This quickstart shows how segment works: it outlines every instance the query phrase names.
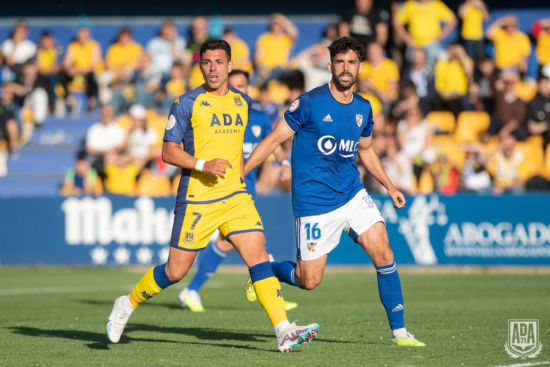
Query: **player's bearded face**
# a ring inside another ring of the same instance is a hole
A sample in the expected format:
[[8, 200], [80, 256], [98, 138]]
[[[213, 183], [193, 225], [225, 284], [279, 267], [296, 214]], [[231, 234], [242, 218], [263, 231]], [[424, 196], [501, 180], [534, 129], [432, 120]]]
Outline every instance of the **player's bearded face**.
[[355, 83], [357, 79], [358, 74], [362, 65], [354, 51], [349, 51], [345, 54], [339, 54], [335, 56], [331, 64], [331, 68], [332, 78], [333, 82], [343, 89], [350, 89]]
[[227, 55], [224, 50], [208, 50], [202, 55], [201, 64], [201, 70], [207, 87], [211, 89], [216, 90], [226, 84], [228, 77], [232, 65], [230, 61], [228, 61]]

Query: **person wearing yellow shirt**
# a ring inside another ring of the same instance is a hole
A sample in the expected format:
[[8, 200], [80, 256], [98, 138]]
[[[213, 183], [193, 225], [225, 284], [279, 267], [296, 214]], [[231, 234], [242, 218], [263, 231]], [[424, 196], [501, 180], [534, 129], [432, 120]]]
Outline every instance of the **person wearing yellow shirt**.
[[[538, 71], [539, 78], [542, 74], [543, 68], [550, 69], [550, 63], [550, 18], [539, 20], [540, 31], [536, 37], [537, 41], [536, 50], [536, 54], [538, 59], [539, 67], [539, 73]], [[546, 76], [550, 78], [550, 70], [549, 70]]]
[[457, 43], [450, 43], [447, 48], [448, 59], [439, 59], [434, 68], [435, 84], [437, 95], [433, 104], [434, 110], [446, 110], [452, 112], [456, 117], [461, 111], [465, 109], [468, 91], [468, 84], [472, 77], [473, 73], [473, 63], [466, 53], [463, 47]]
[[112, 100], [112, 89], [122, 89], [127, 88], [129, 83], [133, 77], [136, 68], [143, 51], [143, 47], [132, 39], [132, 33], [130, 29], [125, 27], [120, 30], [117, 37], [117, 41], [111, 45], [107, 51], [105, 62], [105, 70], [97, 75], [97, 79], [99, 87], [99, 96], [101, 104], [109, 104]]
[[63, 67], [59, 75], [59, 83], [63, 86], [68, 106], [74, 103], [68, 96], [69, 83], [73, 82], [77, 84], [82, 84], [85, 89], [88, 101], [88, 107], [93, 108], [97, 103], [96, 96], [98, 88], [94, 73], [101, 70], [102, 64], [101, 46], [98, 42], [92, 39], [90, 29], [86, 27], [82, 27], [77, 30], [76, 40], [68, 45], [63, 63]]
[[256, 70], [255, 78], [256, 80], [255, 84], [268, 81], [274, 78], [279, 78], [283, 77], [288, 66], [290, 53], [299, 33], [298, 29], [290, 20], [280, 13], [276, 13], [272, 17], [271, 23], [269, 31], [259, 36], [256, 45], [254, 56], [254, 62]]
[[39, 72], [47, 79], [49, 108], [53, 111], [54, 102], [56, 97], [55, 92], [55, 88], [58, 82], [58, 76], [61, 66], [59, 62], [59, 56], [63, 53], [63, 48], [55, 43], [56, 41], [51, 33], [46, 31], [42, 33], [39, 43], [37, 54], [37, 63]]
[[132, 159], [129, 155], [123, 154], [116, 156], [111, 156], [106, 159], [105, 173], [106, 177], [105, 184], [105, 191], [110, 194], [131, 196], [135, 194], [135, 187], [137, 178], [140, 172], [139, 166], [132, 162]]
[[223, 34], [223, 39], [228, 42], [232, 50], [232, 56], [233, 66], [235, 70], [242, 70], [247, 72], [252, 76], [253, 70], [252, 64], [250, 58], [250, 51], [248, 46], [243, 40], [239, 38], [236, 32], [232, 28], [226, 27]]
[[[440, 42], [446, 38], [454, 29], [458, 23], [457, 19], [454, 14], [442, 1], [436, 0], [411, 0], [404, 3], [402, 7], [397, 13], [393, 20], [393, 27], [398, 36], [406, 43], [407, 47], [406, 57], [410, 61], [412, 57], [412, 50], [415, 48], [421, 48], [425, 51], [429, 65], [433, 66], [441, 49]], [[441, 23], [446, 24], [441, 29]], [[408, 30], [404, 27], [408, 25]]]
[[483, 22], [488, 20], [489, 16], [488, 12], [483, 0], [466, 0], [459, 8], [458, 14], [460, 19], [462, 19], [462, 25], [461, 34], [466, 52], [472, 60], [477, 60], [485, 54], [484, 43]]
[[169, 81], [165, 84], [165, 94], [164, 99], [162, 103], [162, 111], [167, 114], [168, 114], [173, 103], [179, 96], [187, 92], [184, 76], [184, 72], [183, 63], [177, 62], [173, 64], [171, 69]]
[[518, 20], [514, 15], [509, 15], [498, 19], [486, 29], [486, 37], [494, 43], [495, 63], [496, 67], [501, 70], [512, 68], [518, 69], [522, 74], [527, 72], [528, 57], [531, 55], [531, 47], [529, 38], [526, 34], [518, 30]]
[[384, 115], [389, 113], [391, 106], [398, 98], [398, 85], [400, 77], [398, 68], [394, 61], [384, 56], [384, 51], [381, 45], [377, 43], [372, 43], [368, 45], [367, 54], [367, 61], [363, 61], [363, 71], [359, 74], [359, 78], [366, 78], [370, 81], [375, 93], [379, 96], [383, 105]]

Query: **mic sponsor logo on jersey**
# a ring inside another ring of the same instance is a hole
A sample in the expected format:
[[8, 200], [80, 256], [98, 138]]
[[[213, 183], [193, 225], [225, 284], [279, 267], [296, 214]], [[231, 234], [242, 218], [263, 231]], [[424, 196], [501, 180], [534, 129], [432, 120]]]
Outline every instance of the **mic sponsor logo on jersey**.
[[337, 149], [339, 155], [344, 158], [350, 158], [355, 156], [355, 152], [358, 150], [359, 142], [355, 142], [354, 140], [348, 140], [342, 139], [338, 142], [333, 136], [329, 135], [325, 135], [318, 140], [318, 148], [322, 154], [326, 155], [330, 155], [335, 153]]

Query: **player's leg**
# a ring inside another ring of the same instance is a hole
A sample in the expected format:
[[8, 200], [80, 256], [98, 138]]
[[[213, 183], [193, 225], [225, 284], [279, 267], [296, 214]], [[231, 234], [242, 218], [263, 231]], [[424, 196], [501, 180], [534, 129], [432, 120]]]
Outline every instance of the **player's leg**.
[[248, 195], [238, 195], [226, 201], [229, 207], [228, 221], [221, 226], [220, 230], [233, 245], [249, 268], [250, 275], [259, 301], [266, 312], [275, 330], [277, 338], [278, 349], [284, 352], [309, 341], [318, 335], [319, 325], [313, 324], [303, 327], [290, 324], [287, 318], [282, 290], [278, 279], [274, 276], [265, 247], [265, 238], [261, 221], [252, 201]]
[[228, 253], [232, 251], [233, 247], [223, 236], [216, 232], [215, 239], [213, 243], [206, 249], [200, 259], [197, 271], [188, 286], [179, 293], [178, 298], [182, 306], [188, 308], [194, 312], [204, 312], [204, 308], [199, 293], [203, 285], [209, 280], [226, 257]]
[[425, 344], [416, 340], [413, 335], [407, 332], [404, 321], [404, 304], [400, 280], [396, 265], [394, 261], [394, 255], [391, 249], [384, 221], [376, 207], [364, 189], [350, 203], [350, 218], [346, 230], [350, 235], [365, 251], [371, 259], [377, 271], [377, 276], [380, 299], [386, 311], [392, 333], [391, 339], [396, 345], [413, 346], [425, 346]]

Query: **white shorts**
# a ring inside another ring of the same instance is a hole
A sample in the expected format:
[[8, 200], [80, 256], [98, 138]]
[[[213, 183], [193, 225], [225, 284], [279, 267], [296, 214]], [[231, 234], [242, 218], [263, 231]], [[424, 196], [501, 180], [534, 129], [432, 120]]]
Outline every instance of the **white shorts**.
[[329, 253], [338, 246], [341, 237], [342, 231], [346, 231], [351, 238], [356, 242], [358, 237], [364, 232], [378, 222], [385, 222], [380, 212], [364, 188], [356, 194], [356, 196], [343, 206], [328, 213], [319, 215], [295, 218], [297, 250], [297, 258], [304, 261], [313, 260]]

